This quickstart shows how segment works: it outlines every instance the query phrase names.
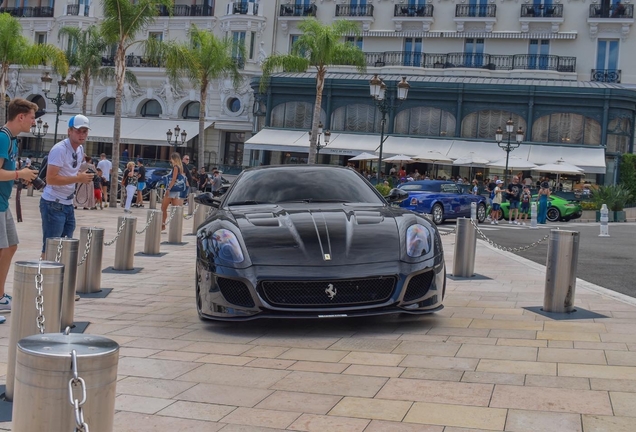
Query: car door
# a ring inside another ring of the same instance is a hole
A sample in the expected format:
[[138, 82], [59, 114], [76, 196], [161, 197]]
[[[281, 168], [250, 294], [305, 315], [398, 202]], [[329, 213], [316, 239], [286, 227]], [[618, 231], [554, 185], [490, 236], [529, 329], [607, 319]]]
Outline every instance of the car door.
[[462, 214], [462, 208], [461, 195], [456, 185], [452, 183], [446, 183], [441, 185], [441, 195], [443, 196], [443, 200], [445, 209], [445, 214], [451, 217], [457, 217]]

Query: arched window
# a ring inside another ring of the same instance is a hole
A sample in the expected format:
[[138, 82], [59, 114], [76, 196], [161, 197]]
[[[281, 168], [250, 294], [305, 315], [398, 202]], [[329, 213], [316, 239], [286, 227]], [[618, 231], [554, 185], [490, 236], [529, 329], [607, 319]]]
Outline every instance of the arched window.
[[106, 116], [107, 115], [114, 115], [115, 109], [115, 98], [109, 98], [102, 104], [101, 109], [101, 114]]
[[629, 144], [631, 137], [631, 132], [632, 128], [630, 119], [622, 117], [620, 118], [616, 118], [610, 121], [608, 126], [607, 145], [607, 152], [627, 153], [629, 148]]
[[190, 102], [183, 108], [182, 113], [182, 118], [187, 119], [199, 119], [200, 109], [200, 103], [198, 102]]
[[538, 142], [544, 142], [572, 144], [601, 145], [601, 127], [600, 123], [593, 119], [579, 114], [569, 113], [555, 113], [541, 117], [534, 122], [532, 132], [532, 140]]
[[478, 138], [494, 140], [496, 130], [500, 127], [505, 131], [506, 123], [511, 117], [514, 123], [515, 130], [520, 126], [525, 132], [526, 128], [526, 122], [524, 118], [512, 112], [500, 110], [484, 110], [472, 113], [468, 115], [462, 120], [461, 137], [468, 138]]
[[[278, 105], [272, 109], [270, 124], [271, 127], [300, 129], [310, 129], [312, 124], [314, 103], [294, 101]], [[323, 109], [321, 112], [321, 122], [325, 123], [326, 116]]]
[[440, 136], [454, 137], [455, 131], [456, 119], [450, 112], [431, 107], [416, 107], [406, 110], [400, 111], [396, 116], [394, 128], [395, 133], [409, 135]]
[[158, 117], [162, 114], [162, 110], [161, 106], [158, 101], [154, 100], [149, 100], [145, 102], [141, 109], [140, 113], [142, 117]]
[[380, 124], [381, 118], [375, 105], [363, 104], [353, 104], [337, 108], [332, 114], [331, 125], [331, 129], [335, 131], [350, 131], [355, 132], [380, 133]]

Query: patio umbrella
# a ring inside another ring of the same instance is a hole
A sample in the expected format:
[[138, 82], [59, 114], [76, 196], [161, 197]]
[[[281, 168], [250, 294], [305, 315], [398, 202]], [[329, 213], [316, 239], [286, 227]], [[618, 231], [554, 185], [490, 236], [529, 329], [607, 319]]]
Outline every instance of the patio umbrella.
[[469, 154], [463, 157], [456, 159], [452, 164], [460, 166], [477, 167], [483, 167], [487, 165], [490, 161], [484, 158], [477, 155], [473, 152], [470, 152]]
[[[523, 159], [516, 157], [510, 157], [508, 161], [508, 169], [520, 169], [525, 170], [534, 169], [538, 166], [533, 163]], [[506, 168], [506, 159], [504, 158], [499, 160], [492, 162], [488, 164], [489, 167], [502, 168]]]
[[394, 162], [399, 163], [397, 162], [411, 163], [415, 161], [409, 156], [403, 155], [404, 154], [400, 154], [398, 155], [383, 159], [383, 162]]
[[534, 168], [535, 171], [555, 173], [556, 174], [582, 174], [584, 170], [577, 166], [567, 163], [562, 159], [560, 159], [554, 163], [547, 164], [538, 166]]
[[377, 155], [372, 154], [370, 153], [364, 152], [348, 160], [353, 161], [362, 161], [373, 160], [377, 160], [379, 156]]
[[426, 163], [436, 164], [441, 163], [447, 163], [449, 164], [453, 162], [451, 158], [439, 152], [435, 151], [429, 151], [421, 155], [413, 157], [412, 159], [417, 162]]

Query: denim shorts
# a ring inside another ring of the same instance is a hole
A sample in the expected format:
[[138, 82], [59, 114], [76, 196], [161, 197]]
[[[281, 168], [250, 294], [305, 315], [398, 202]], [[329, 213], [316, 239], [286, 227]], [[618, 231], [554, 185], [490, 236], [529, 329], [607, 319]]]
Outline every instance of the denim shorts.
[[145, 189], [146, 185], [146, 183], [144, 182], [138, 182], [137, 186], [137, 190], [139, 191], [143, 191]]
[[500, 210], [500, 208], [501, 204], [499, 203], [492, 203], [492, 210], [496, 211]]
[[521, 206], [521, 213], [529, 213], [530, 207], [530, 203], [522, 203]]
[[518, 201], [509, 201], [509, 208], [512, 209], [518, 209], [519, 207], [520, 202]]
[[73, 205], [65, 205], [58, 202], [40, 199], [40, 210], [42, 222], [43, 240], [42, 252], [45, 252], [46, 241], [48, 238], [59, 237], [65, 237], [72, 238], [76, 224]]

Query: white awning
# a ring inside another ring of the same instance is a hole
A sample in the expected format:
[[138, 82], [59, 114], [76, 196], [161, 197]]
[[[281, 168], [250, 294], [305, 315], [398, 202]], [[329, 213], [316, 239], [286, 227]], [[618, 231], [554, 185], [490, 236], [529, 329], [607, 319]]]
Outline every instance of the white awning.
[[[463, 157], [472, 152], [491, 161], [505, 157], [505, 153], [496, 142], [425, 138], [401, 137], [389, 136], [383, 145], [383, 156], [388, 157], [399, 154], [418, 156], [427, 151], [437, 151], [453, 159]], [[531, 144], [523, 144], [510, 153], [515, 157], [526, 160], [538, 165], [554, 162], [561, 158], [567, 162], [583, 168], [586, 173], [595, 174], [605, 174], [605, 150], [600, 147], [572, 147]], [[265, 128], [250, 138], [245, 144], [245, 151], [254, 150], [269, 150], [307, 153], [309, 149], [309, 134], [305, 131]], [[320, 150], [321, 154], [337, 154], [354, 156], [364, 152], [374, 153], [379, 146], [380, 134], [367, 134], [337, 133], [333, 132], [328, 146]]]
[[[196, 120], [173, 119], [131, 118], [121, 118], [121, 144], [128, 144], [169, 146], [166, 136], [166, 132], [178, 125], [181, 129], [186, 131], [188, 141], [198, 135], [199, 124]], [[87, 141], [92, 142], [98, 141], [113, 142], [114, 117], [106, 116], [88, 116], [91, 128]], [[72, 114], [63, 114], [59, 116], [58, 131], [58, 138], [61, 139], [67, 135], [68, 121]], [[48, 123], [49, 127], [46, 138], [52, 138], [55, 130], [55, 114], [47, 114], [42, 117], [43, 122]], [[209, 127], [213, 122], [205, 122], [205, 128]], [[24, 136], [31, 136], [31, 134], [20, 134]]]

